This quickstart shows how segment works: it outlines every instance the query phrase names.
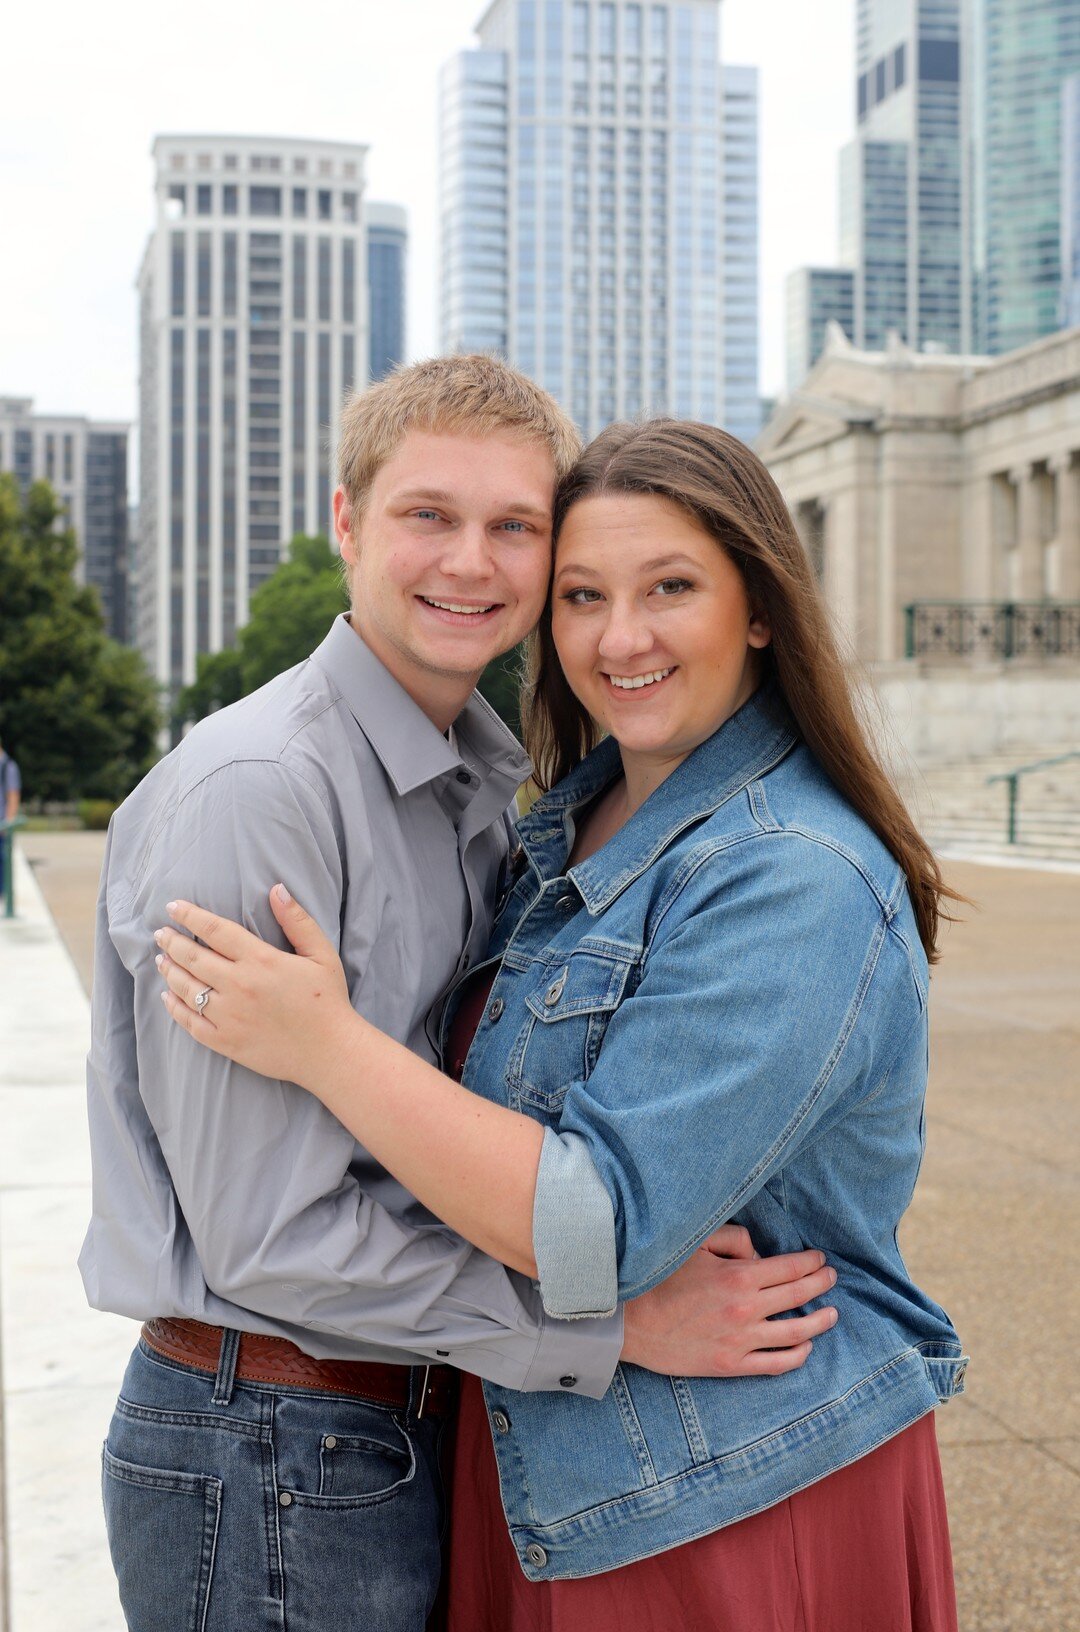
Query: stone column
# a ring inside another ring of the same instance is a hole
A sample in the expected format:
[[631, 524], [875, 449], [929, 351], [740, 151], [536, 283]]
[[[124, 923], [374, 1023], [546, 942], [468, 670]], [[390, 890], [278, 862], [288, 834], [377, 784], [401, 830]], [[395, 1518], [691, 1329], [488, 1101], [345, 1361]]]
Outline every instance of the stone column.
[[1060, 599], [1072, 601], [1080, 600], [1080, 490], [1080, 471], [1071, 452], [1065, 452], [1052, 457], [1047, 464], [1056, 481], [1056, 539], [1058, 558]]
[[1043, 544], [1041, 536], [1040, 495], [1032, 463], [1009, 470], [1009, 479], [1017, 491], [1017, 529], [1014, 560], [1015, 570], [1011, 590], [1013, 598], [1022, 601], [1040, 600], [1044, 597]]

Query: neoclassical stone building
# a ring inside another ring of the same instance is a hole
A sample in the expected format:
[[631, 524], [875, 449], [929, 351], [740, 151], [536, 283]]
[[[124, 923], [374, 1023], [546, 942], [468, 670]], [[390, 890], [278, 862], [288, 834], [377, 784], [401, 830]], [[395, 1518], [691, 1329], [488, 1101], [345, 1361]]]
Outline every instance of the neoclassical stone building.
[[825, 351], [799, 391], [780, 403], [755, 444], [793, 510], [840, 626], [864, 660], [890, 662], [905, 655], [909, 605], [952, 601], [1005, 604], [1080, 601], [1080, 328], [1068, 330], [998, 359], [917, 353], [898, 343], [885, 353], [857, 352], [834, 325]]

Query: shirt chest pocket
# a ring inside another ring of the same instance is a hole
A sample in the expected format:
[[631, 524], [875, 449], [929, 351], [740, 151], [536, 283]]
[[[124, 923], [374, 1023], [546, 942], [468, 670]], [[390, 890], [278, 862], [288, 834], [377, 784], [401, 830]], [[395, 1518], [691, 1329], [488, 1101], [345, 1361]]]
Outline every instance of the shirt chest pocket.
[[555, 1118], [570, 1085], [587, 1079], [594, 1067], [611, 1017], [630, 990], [634, 960], [579, 951], [562, 964], [547, 965], [540, 973], [543, 980], [526, 996], [527, 1018], [513, 1049], [506, 1073], [512, 1101]]

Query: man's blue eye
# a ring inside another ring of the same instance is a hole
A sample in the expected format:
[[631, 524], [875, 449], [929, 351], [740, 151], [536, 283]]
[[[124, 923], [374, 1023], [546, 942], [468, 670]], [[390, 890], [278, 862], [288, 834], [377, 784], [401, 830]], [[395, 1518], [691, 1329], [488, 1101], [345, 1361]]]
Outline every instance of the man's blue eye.
[[426, 509], [416, 511], [417, 518], [421, 519], [437, 519], [437, 512], [427, 509]]
[[521, 532], [525, 531], [525, 524], [516, 520], [510, 520], [503, 524], [506, 529], [517, 532]]

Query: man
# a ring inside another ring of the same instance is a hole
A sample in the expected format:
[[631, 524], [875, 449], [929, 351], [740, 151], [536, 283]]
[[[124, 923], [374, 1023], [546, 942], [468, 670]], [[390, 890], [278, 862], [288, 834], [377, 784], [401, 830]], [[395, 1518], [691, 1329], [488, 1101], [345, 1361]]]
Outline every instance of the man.
[[[402, 1632], [422, 1627], [439, 1574], [438, 1437], [450, 1410], [451, 1365], [518, 1389], [566, 1388], [601, 1396], [620, 1357], [664, 1372], [737, 1371], [760, 1340], [759, 1266], [698, 1254], [669, 1283], [624, 1310], [566, 1323], [545, 1318], [535, 1286], [467, 1245], [418, 1204], [310, 1097], [286, 1082], [272, 1084], [194, 1046], [161, 1008], [152, 936], [171, 898], [195, 898], [281, 943], [266, 892], [283, 877], [340, 949], [356, 1008], [429, 1060], [437, 1055], [430, 1014], [446, 987], [484, 953], [510, 844], [505, 813], [528, 767], [519, 746], [473, 690], [488, 661], [513, 647], [537, 620], [548, 584], [553, 483], [577, 455], [577, 435], [550, 397], [493, 358], [447, 357], [397, 372], [347, 408], [333, 512], [353, 605], [308, 661], [201, 725], [149, 775], [113, 819], [100, 897], [89, 1092], [95, 1209], [80, 1263], [90, 1303], [148, 1321], [124, 1382], [104, 1454], [105, 1516], [130, 1626]], [[783, 1261], [792, 1307], [804, 1301], [818, 1254]], [[728, 1319], [733, 1286], [743, 1314]]]

